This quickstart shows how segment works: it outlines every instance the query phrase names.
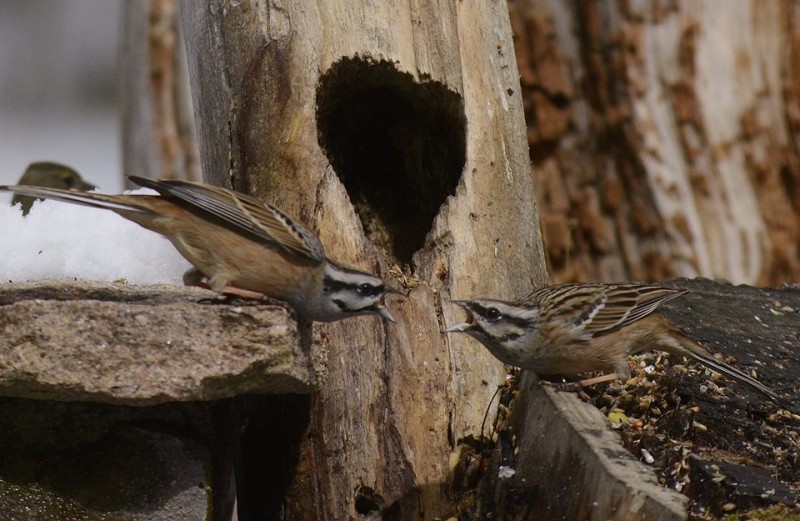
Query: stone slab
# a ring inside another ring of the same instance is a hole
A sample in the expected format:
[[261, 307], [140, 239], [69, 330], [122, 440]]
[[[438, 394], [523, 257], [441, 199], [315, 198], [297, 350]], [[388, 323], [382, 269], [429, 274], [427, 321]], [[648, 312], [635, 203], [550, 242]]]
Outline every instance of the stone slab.
[[273, 305], [201, 303], [215, 294], [200, 289], [169, 286], [132, 286], [124, 283], [77, 282], [0, 283], [0, 396], [67, 401], [82, 401], [134, 405], [150, 405], [167, 402], [213, 400], [248, 393], [309, 393], [315, 388], [317, 379], [311, 355], [301, 350], [300, 331], [289, 308]]

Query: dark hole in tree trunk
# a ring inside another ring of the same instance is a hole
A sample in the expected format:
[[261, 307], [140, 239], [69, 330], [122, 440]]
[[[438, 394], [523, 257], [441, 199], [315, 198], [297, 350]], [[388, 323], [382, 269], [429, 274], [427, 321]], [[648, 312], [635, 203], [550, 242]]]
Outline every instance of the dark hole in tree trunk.
[[422, 247], [438, 210], [447, 197], [454, 193], [466, 160], [466, 120], [461, 96], [436, 81], [417, 82], [411, 74], [398, 71], [392, 63], [371, 61], [359, 58], [345, 58], [336, 63], [321, 77], [317, 92], [318, 139], [330, 162], [345, 186], [369, 238], [401, 264], [410, 264], [413, 253]]

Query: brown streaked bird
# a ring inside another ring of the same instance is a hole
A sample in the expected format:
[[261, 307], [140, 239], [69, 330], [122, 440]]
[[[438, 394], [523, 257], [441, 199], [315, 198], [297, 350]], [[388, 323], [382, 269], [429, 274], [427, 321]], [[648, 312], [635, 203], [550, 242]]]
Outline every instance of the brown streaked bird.
[[689, 338], [656, 310], [664, 302], [685, 295], [689, 291], [657, 285], [630, 283], [575, 283], [549, 286], [534, 291], [519, 301], [474, 300], [452, 301], [467, 311], [467, 321], [448, 328], [447, 333], [464, 332], [480, 341], [493, 355], [504, 363], [532, 371], [539, 375], [555, 375], [570, 376], [596, 370], [613, 371], [618, 378], [626, 379], [631, 374], [627, 359], [630, 355], [649, 350], [659, 350], [693, 359], [707, 367], [747, 385], [780, 404], [782, 400], [773, 390], [739, 370], [717, 360], [703, 347]]
[[250, 196], [229, 190], [199, 183], [173, 180], [156, 180], [131, 176], [134, 183], [157, 191], [159, 195], [110, 195], [28, 186], [0, 186], [1, 190], [31, 197], [40, 197], [111, 210], [125, 218], [165, 236], [194, 267], [183, 276], [186, 284], [201, 285], [205, 282], [214, 291], [256, 298], [264, 295], [288, 302], [303, 319], [327, 322], [364, 314], [377, 314], [389, 321], [395, 320], [381, 302], [386, 292], [397, 292], [387, 287], [381, 279], [363, 272], [343, 267], [327, 259], [319, 239], [301, 224], [275, 207]]
[[[31, 163], [26, 169], [23, 175], [18, 182], [19, 185], [29, 185], [53, 188], [72, 189], [83, 191], [91, 191], [97, 187], [83, 180], [78, 172], [66, 165], [56, 162], [42, 161]], [[35, 201], [42, 198], [28, 197], [17, 194], [12, 198], [11, 205], [20, 204], [23, 215], [27, 215]]]

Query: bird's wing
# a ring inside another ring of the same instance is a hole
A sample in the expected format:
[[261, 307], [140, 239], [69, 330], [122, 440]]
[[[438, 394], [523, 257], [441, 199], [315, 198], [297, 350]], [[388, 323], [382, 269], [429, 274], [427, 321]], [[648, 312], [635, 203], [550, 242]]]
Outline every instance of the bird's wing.
[[687, 293], [687, 291], [655, 285], [635, 284], [565, 284], [550, 286], [536, 290], [525, 297], [526, 301], [543, 303], [543, 312], [553, 319], [561, 320], [567, 325], [576, 329], [577, 337], [585, 339], [613, 332], [647, 316], [664, 302]]
[[214, 218], [227, 228], [256, 240], [270, 247], [277, 248], [308, 261], [319, 263], [324, 261], [324, 248], [317, 237], [296, 220], [290, 217], [277, 208], [250, 196], [222, 188], [192, 182], [171, 180], [157, 180], [132, 176], [131, 180], [141, 186], [154, 189], [163, 196], [179, 200], [184, 208], [201, 212]]

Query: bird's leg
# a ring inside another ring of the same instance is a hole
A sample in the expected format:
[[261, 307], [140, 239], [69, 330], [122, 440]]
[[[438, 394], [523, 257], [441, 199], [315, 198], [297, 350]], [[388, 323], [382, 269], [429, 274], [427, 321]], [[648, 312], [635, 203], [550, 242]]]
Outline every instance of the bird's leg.
[[184, 273], [183, 278], [184, 285], [199, 287], [217, 292], [221, 294], [211, 299], [204, 299], [200, 302], [207, 303], [211, 303], [232, 304], [231, 300], [238, 298], [249, 300], [264, 300], [268, 298], [263, 293], [249, 290], [226, 284], [208, 278], [205, 274], [195, 268], [191, 268]]
[[183, 281], [184, 285], [189, 286], [193, 286], [200, 287], [206, 289], [210, 289], [207, 278], [202, 272], [195, 268], [191, 268], [185, 272], [183, 276]]
[[588, 402], [592, 399], [584, 392], [584, 388], [618, 379], [621, 377], [615, 372], [606, 374], [573, 382], [549, 382], [545, 380], [540, 380], [541, 383], [545, 385], [552, 386], [557, 392], [569, 392], [576, 393], [584, 402]]
[[579, 381], [580, 386], [586, 387], [619, 379], [623, 382], [629, 379], [631, 374], [631, 370], [627, 358], [619, 361], [613, 365], [614, 372], [590, 378]]
[[183, 279], [184, 283], [188, 286], [195, 286], [214, 291], [220, 294], [211, 299], [203, 299], [201, 303], [236, 304], [235, 300], [243, 299], [249, 301], [258, 301], [264, 304], [269, 304], [285, 306], [285, 302], [267, 295], [261, 292], [250, 290], [225, 283], [220, 280], [210, 279], [201, 272], [195, 268], [191, 268], [184, 274]]
[[541, 379], [539, 381], [541, 385], [547, 386], [552, 388], [559, 392], [576, 392], [580, 391], [581, 387], [581, 382], [569, 381], [563, 381], [557, 382]]
[[[207, 277], [199, 270], [195, 268], [191, 268], [183, 274], [183, 281], [186, 286], [198, 287], [205, 289], [212, 290], [212, 288]], [[213, 297], [200, 299], [197, 303], [204, 304], [226, 304], [229, 299], [223, 295], [216, 295]]]
[[227, 277], [216, 274], [207, 281], [212, 290], [225, 295], [250, 300], [266, 300], [269, 298], [264, 293], [246, 289], [231, 285]]
[[560, 382], [553, 382], [545, 380], [539, 380], [540, 384], [551, 387], [558, 392], [567, 392], [576, 394], [583, 402], [589, 402], [591, 399], [583, 390], [582, 382], [568, 382], [564, 381]]
[[235, 286], [227, 285], [222, 290], [223, 295], [233, 297], [237, 297], [249, 300], [259, 300], [261, 301], [268, 300], [271, 298], [260, 292], [239, 288]]
[[583, 387], [593, 386], [594, 385], [611, 381], [622, 378], [615, 372], [606, 374], [578, 381], [578, 384]]

